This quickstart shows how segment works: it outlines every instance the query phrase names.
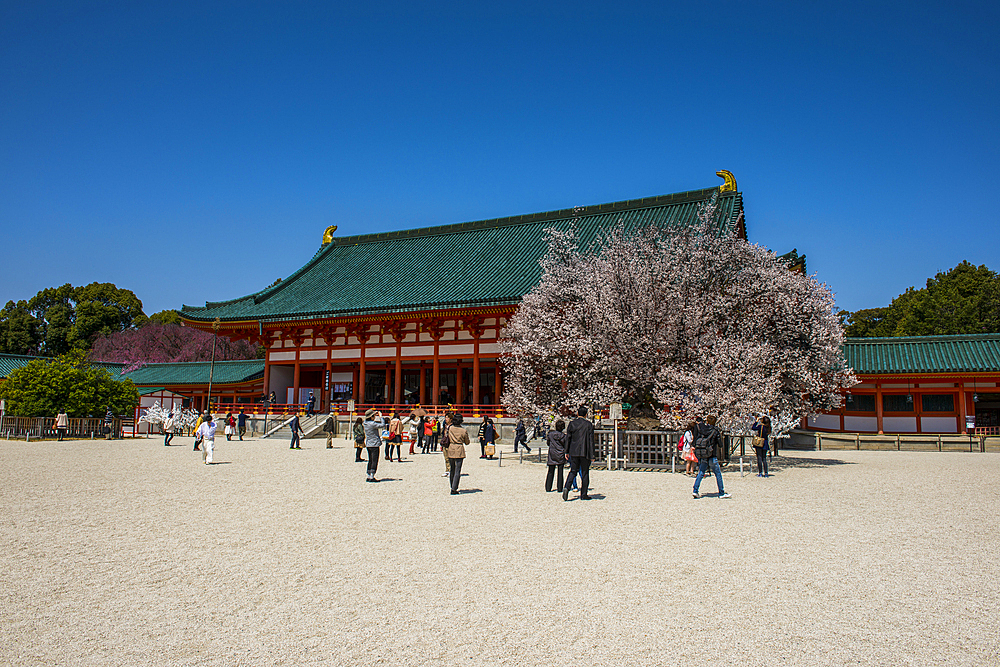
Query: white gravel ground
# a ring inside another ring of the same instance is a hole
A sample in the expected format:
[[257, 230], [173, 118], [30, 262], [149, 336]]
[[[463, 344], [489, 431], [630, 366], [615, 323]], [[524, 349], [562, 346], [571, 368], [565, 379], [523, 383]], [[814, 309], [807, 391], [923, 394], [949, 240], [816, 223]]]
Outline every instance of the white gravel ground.
[[[1000, 665], [999, 455], [989, 454], [882, 452], [789, 453], [768, 480], [726, 471], [725, 484], [733, 499], [691, 498], [691, 480], [681, 474], [593, 471], [593, 501], [566, 501], [543, 490], [544, 466], [468, 459], [461, 496], [448, 495], [440, 453], [378, 466], [382, 483], [368, 485], [348, 443], [307, 440], [299, 452], [272, 441], [218, 442], [215, 465], [205, 466], [186, 437], [167, 449], [154, 440], [23, 443], [0, 441], [0, 663], [14, 665], [752, 665]], [[714, 478], [701, 491], [715, 493]]]

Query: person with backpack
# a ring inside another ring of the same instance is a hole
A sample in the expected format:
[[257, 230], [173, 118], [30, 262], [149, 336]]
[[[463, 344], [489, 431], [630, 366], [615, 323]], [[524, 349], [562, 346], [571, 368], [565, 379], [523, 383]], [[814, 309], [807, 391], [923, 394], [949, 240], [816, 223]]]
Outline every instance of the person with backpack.
[[722, 440], [721, 433], [716, 425], [717, 419], [715, 415], [710, 415], [705, 419], [705, 423], [697, 424], [694, 442], [695, 454], [698, 460], [698, 473], [694, 483], [693, 498], [700, 498], [699, 489], [702, 480], [711, 465], [716, 478], [719, 498], [728, 498], [732, 496], [725, 492], [717, 453], [722, 449]]
[[335, 419], [333, 413], [330, 413], [323, 426], [323, 430], [326, 434], [327, 441], [326, 442], [326, 448], [333, 448], [332, 442], [335, 429], [336, 429]]

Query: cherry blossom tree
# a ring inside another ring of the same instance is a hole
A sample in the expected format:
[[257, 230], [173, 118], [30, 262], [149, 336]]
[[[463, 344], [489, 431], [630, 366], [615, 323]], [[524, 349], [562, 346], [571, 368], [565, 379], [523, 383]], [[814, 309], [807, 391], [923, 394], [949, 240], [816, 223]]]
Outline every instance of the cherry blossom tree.
[[804, 415], [839, 406], [842, 389], [856, 382], [840, 351], [844, 333], [834, 313], [833, 294], [814, 278], [790, 271], [775, 254], [723, 230], [715, 198], [700, 209], [697, 224], [679, 229], [614, 227], [590, 249], [580, 248], [574, 231], [549, 230], [549, 251], [542, 260], [543, 274], [539, 285], [526, 296], [501, 341], [507, 378], [504, 401], [513, 411], [539, 414], [581, 404], [605, 405], [616, 400], [629, 401], [637, 412], [657, 416], [664, 425], [674, 426], [697, 414], [717, 413], [724, 428], [742, 430], [753, 413]]
[[[213, 334], [181, 325], [150, 322], [139, 328], [119, 332], [95, 338], [90, 354], [91, 361], [124, 363], [126, 373], [148, 363], [208, 361], [212, 358]], [[223, 336], [219, 336], [215, 359], [221, 361], [259, 358], [261, 347], [243, 340], [231, 341]]]

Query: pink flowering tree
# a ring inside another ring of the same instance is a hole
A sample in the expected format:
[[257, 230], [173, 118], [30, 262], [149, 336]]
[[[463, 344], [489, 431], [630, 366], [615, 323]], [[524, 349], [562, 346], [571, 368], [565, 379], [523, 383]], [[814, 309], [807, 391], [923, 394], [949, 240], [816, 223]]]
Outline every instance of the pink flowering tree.
[[549, 251], [542, 260], [543, 276], [510, 322], [501, 343], [507, 375], [504, 403], [516, 412], [540, 414], [582, 404], [604, 405], [619, 400], [633, 404], [636, 413], [657, 416], [664, 425], [675, 426], [696, 415], [717, 414], [724, 428], [737, 433], [750, 425], [753, 415], [768, 411], [782, 422], [840, 405], [841, 389], [856, 383], [841, 354], [843, 331], [834, 313], [832, 292], [814, 278], [790, 271], [775, 254], [729, 233], [721, 233], [715, 199], [700, 209], [698, 224], [678, 230], [613, 228], [590, 249], [580, 249], [573, 232], [549, 230]]
[[[141, 327], [98, 337], [94, 341], [89, 357], [93, 361], [113, 362], [125, 364], [125, 373], [149, 363], [208, 361], [212, 359], [213, 334], [177, 324], [166, 324], [151, 322]], [[261, 347], [243, 340], [232, 341], [223, 336], [218, 336], [215, 359], [221, 361], [259, 358]]]

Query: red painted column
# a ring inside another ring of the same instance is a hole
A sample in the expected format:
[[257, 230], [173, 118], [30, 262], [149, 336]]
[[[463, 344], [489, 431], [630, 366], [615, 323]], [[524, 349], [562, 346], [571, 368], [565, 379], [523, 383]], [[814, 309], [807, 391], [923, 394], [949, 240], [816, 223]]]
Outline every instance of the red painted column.
[[478, 337], [474, 344], [473, 369], [473, 384], [472, 391], [473, 389], [472, 403], [477, 406], [480, 402], [480, 372], [479, 341]]
[[358, 366], [357, 364], [352, 364], [352, 372], [353, 376], [352, 389], [352, 398], [356, 403], [359, 402], [358, 397], [359, 397]]
[[294, 367], [293, 386], [293, 403], [297, 403], [299, 397], [300, 375], [300, 364], [297, 359], [298, 353], [296, 350], [296, 359]]
[[884, 432], [883, 427], [883, 414], [882, 391], [880, 382], [876, 381], [876, 405], [877, 427], [877, 431], [881, 436]]
[[439, 342], [436, 338], [434, 341], [434, 352], [432, 368], [432, 402], [434, 405], [438, 405], [440, 398], [440, 377], [439, 354]]
[[965, 434], [969, 433], [966, 427], [967, 405], [967, 401], [964, 383], [959, 383], [959, 422], [958, 427], [960, 433]]

